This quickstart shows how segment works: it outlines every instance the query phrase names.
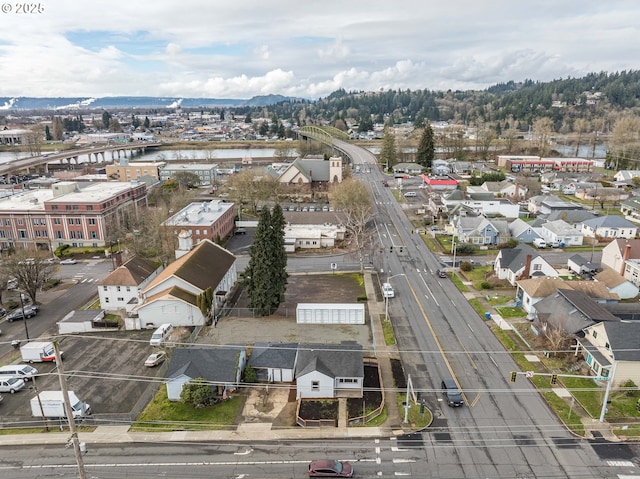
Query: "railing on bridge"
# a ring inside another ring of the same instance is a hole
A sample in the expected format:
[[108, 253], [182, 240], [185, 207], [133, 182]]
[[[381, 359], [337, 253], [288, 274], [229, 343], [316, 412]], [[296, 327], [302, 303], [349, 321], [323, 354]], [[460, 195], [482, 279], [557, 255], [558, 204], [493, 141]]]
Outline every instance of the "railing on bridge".
[[333, 139], [347, 141], [351, 138], [346, 133], [336, 128], [329, 126], [304, 126], [299, 130], [299, 134], [322, 142], [331, 144]]

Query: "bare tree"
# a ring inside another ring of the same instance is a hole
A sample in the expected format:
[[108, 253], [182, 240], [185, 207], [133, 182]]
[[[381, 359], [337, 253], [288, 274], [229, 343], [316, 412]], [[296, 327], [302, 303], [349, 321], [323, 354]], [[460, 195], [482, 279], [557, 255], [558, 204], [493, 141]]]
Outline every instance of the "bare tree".
[[575, 156], [578, 157], [580, 148], [582, 141], [583, 135], [589, 130], [590, 126], [588, 120], [583, 118], [579, 118], [574, 121], [573, 129], [577, 136], [576, 141]]
[[536, 142], [540, 156], [546, 156], [549, 150], [549, 144], [554, 128], [553, 122], [550, 118], [546, 117], [542, 117], [535, 121], [533, 129], [536, 136]]
[[373, 211], [370, 193], [366, 185], [358, 180], [349, 178], [338, 184], [333, 185], [330, 194], [331, 202], [335, 209], [341, 213], [345, 219], [345, 226], [353, 243], [359, 258], [360, 265], [363, 272], [364, 268], [364, 254], [371, 239], [367, 226], [369, 222], [373, 217]]
[[11, 277], [15, 278], [18, 289], [26, 293], [34, 304], [36, 303], [37, 292], [44, 286], [51, 277], [57, 266], [53, 263], [49, 261], [51, 257], [48, 253], [42, 251], [24, 250], [19, 250], [12, 255], [3, 258], [0, 268], [2, 271], [1, 275], [7, 278]]

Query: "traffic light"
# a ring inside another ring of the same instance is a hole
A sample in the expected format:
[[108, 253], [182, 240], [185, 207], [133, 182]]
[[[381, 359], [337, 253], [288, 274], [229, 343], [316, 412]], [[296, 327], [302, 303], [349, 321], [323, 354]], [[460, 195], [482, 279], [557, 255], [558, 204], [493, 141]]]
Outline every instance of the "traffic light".
[[552, 374], [551, 376], [550, 383], [553, 385], [557, 384], [558, 375], [556, 374]]
[[516, 382], [518, 374], [516, 371], [512, 371], [510, 374], [510, 382]]

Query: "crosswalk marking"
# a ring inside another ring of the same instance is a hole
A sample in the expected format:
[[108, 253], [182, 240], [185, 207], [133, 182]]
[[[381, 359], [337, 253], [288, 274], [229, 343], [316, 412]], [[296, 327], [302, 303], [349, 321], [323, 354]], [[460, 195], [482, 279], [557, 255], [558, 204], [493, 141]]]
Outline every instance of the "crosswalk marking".
[[607, 463], [609, 466], [628, 467], [635, 467], [634, 463], [630, 461], [620, 460], [608, 460]]

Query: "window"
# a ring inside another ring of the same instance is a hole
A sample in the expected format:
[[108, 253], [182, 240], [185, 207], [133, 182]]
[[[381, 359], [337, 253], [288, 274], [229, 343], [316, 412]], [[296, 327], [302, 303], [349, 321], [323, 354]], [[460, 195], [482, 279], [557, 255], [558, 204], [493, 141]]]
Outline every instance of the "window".
[[62, 239], [63, 238], [62, 233], [61, 231], [56, 231], [55, 236], [55, 238], [60, 239]]
[[105, 298], [105, 303], [109, 303], [110, 301], [108, 297]]
[[11, 224], [10, 219], [6, 218], [8, 219], [5, 219], [5, 224], [6, 226], [10, 226]]
[[88, 224], [91, 225], [95, 225], [96, 223], [96, 222], [95, 218], [89, 218], [88, 220]]
[[46, 221], [45, 218], [41, 218], [40, 221], [40, 225], [46, 226], [44, 225], [46, 225]]
[[19, 230], [18, 233], [18, 237], [21, 238], [27, 238], [26, 231], [24, 230]]
[[542, 265], [540, 264], [534, 264], [533, 270], [536, 271], [540, 271], [542, 269]]
[[86, 209], [88, 210], [86, 211], [93, 211], [93, 206], [91, 205], [87, 205]]
[[126, 288], [127, 293], [128, 292], [132, 291], [131, 290], [131, 289], [128, 285]]
[[71, 205], [66, 205], [65, 208], [67, 210], [71, 210]]
[[319, 391], [320, 387], [319, 381], [312, 381], [311, 384], [311, 389], [314, 391]]
[[103, 286], [103, 291], [107, 291], [108, 289], [108, 287], [107, 286]]
[[71, 238], [75, 239], [76, 237], [75, 231], [70, 231], [70, 238]]
[[33, 220], [33, 225], [36, 226], [39, 224], [39, 219], [35, 218]]
[[76, 218], [75, 220], [75, 224], [78, 225], [82, 224], [81, 223], [81, 219], [80, 218]]
[[78, 210], [79, 208], [79, 206], [77, 205], [73, 205], [72, 209], [74, 210]]
[[597, 338], [597, 331], [594, 330], [593, 333], [593, 337], [596, 338]]
[[117, 301], [120, 302], [124, 302], [124, 298], [122, 297], [117, 297]]
[[120, 292], [121, 290], [121, 286], [117, 286], [116, 290], [118, 291], [116, 292]]
[[78, 231], [77, 233], [77, 237], [78, 239], [82, 239], [83, 238], [83, 234], [82, 231]]
[[73, 225], [74, 222], [72, 218], [69, 218], [68, 220], [68, 224]]
[[60, 225], [61, 223], [61, 222], [60, 218], [54, 218], [54, 225]]
[[56, 205], [52, 205], [51, 208], [53, 210], [58, 210], [58, 206]]
[[5, 232], [4, 230], [0, 230], [0, 238], [5, 238]]
[[90, 234], [90, 238], [93, 239], [97, 239], [97, 232], [93, 231], [91, 231]]
[[353, 384], [357, 383], [357, 379], [353, 378], [339, 378], [338, 381], [340, 383], [349, 384]]
[[24, 223], [22, 218], [18, 218], [17, 220], [17, 224], [19, 225], [23, 225]]

